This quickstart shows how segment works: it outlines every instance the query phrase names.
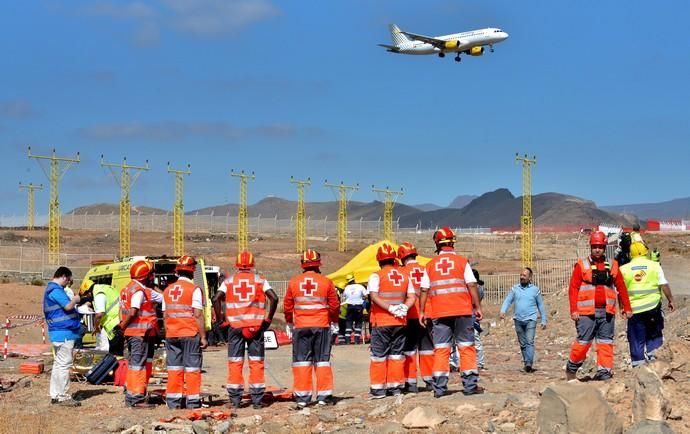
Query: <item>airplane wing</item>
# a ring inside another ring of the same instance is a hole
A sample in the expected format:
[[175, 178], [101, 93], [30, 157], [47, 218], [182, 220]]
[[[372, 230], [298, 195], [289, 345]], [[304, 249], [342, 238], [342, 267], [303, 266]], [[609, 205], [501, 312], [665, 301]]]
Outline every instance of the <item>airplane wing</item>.
[[443, 48], [446, 41], [439, 39], [422, 35], [412, 33], [404, 31], [401, 31], [401, 33], [415, 40], [431, 44], [439, 48]]
[[392, 52], [399, 52], [400, 50], [400, 48], [396, 46], [383, 44], [379, 44], [377, 45], [387, 49], [387, 51]]

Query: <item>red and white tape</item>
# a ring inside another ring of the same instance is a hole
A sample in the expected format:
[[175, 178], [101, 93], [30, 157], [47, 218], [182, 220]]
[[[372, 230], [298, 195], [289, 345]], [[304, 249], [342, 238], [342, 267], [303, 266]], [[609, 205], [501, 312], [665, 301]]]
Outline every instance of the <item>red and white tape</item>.
[[6, 319], [5, 328], [4, 344], [3, 353], [3, 360], [6, 360], [8, 355], [9, 334], [10, 324], [10, 319], [8, 318]]

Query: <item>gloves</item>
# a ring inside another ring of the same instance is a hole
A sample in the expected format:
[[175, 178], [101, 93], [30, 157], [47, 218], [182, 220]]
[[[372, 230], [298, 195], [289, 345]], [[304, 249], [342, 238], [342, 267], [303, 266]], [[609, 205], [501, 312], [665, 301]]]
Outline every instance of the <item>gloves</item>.
[[268, 319], [264, 319], [262, 322], [260, 329], [262, 332], [268, 330], [271, 324], [272, 320]]
[[294, 328], [293, 324], [286, 324], [285, 331], [288, 338], [292, 339], [293, 335]]
[[405, 304], [399, 304], [395, 305], [390, 305], [388, 309], [388, 310], [394, 317], [399, 318], [404, 318], [407, 316], [408, 308]]
[[339, 330], [339, 326], [338, 323], [331, 323], [330, 326], [330, 330], [332, 334], [338, 334]]

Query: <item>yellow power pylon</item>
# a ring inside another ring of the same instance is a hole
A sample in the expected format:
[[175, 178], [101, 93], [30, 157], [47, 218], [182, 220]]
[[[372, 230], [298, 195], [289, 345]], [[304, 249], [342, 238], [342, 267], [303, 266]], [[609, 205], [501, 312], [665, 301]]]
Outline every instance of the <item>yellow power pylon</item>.
[[[30, 146], [28, 148], [28, 157], [36, 159], [44, 172], [50, 181], [49, 223], [48, 248], [48, 262], [52, 265], [57, 265], [59, 261], [60, 244], [59, 240], [60, 234], [59, 186], [60, 179], [72, 164], [81, 162], [78, 151], [75, 158], [57, 157], [54, 148], [52, 156], [46, 156], [32, 155]], [[45, 168], [40, 162], [44, 160], [50, 160], [50, 172], [48, 173]]]
[[27, 230], [32, 231], [34, 228], [34, 218], [35, 214], [34, 199], [34, 191], [43, 189], [43, 184], [35, 185], [31, 183], [27, 184], [22, 184], [20, 181], [19, 186], [19, 190], [26, 189], [28, 198], [27, 201]]
[[184, 175], [191, 175], [191, 166], [189, 163], [186, 170], [175, 170], [170, 168], [170, 162], [168, 162], [167, 171], [175, 175], [175, 202], [173, 208], [173, 236], [174, 246], [173, 250], [175, 256], [180, 256], [184, 255], [184, 205], [183, 201], [184, 181]]
[[[105, 163], [103, 154], [101, 156], [101, 166], [109, 168], [115, 180], [119, 181], [121, 192], [119, 208], [119, 254], [121, 258], [129, 257], [131, 253], [130, 245], [131, 223], [131, 202], [130, 197], [131, 187], [142, 172], [150, 170], [147, 159], [145, 166], [135, 166], [127, 164], [126, 158], [123, 158], [123, 164]], [[121, 168], [119, 176], [115, 168]], [[134, 170], [134, 175], [129, 172]]]
[[306, 250], [306, 214], [304, 196], [304, 190], [305, 186], [311, 186], [311, 181], [309, 177], [307, 180], [298, 180], [291, 176], [289, 181], [297, 186], [298, 196], [295, 227], [296, 235], [296, 247], [298, 254]]
[[359, 190], [359, 185], [352, 186], [344, 185], [343, 181], [339, 184], [330, 184], [326, 179], [323, 184], [333, 191], [338, 190], [339, 211], [338, 214], [338, 252], [345, 252], [347, 249], [347, 205], [349, 198], [353, 192]]
[[393, 211], [394, 205], [398, 198], [404, 194], [402, 190], [398, 191], [391, 190], [387, 187], [384, 189], [375, 188], [372, 184], [372, 192], [380, 193], [383, 197], [384, 205], [384, 213], [383, 217], [384, 223], [384, 240], [395, 241], [393, 229]]
[[240, 173], [231, 172], [231, 176], [239, 178], [240, 182], [240, 201], [238, 213], [237, 233], [238, 243], [238, 252], [247, 250], [248, 244], [248, 225], [247, 202], [247, 185], [249, 179], [255, 179], [254, 172], [245, 173], [243, 169]]
[[529, 159], [527, 154], [520, 156], [516, 152], [516, 162], [522, 162], [523, 169], [522, 173], [523, 193], [523, 209], [521, 219], [521, 259], [523, 267], [531, 267], [533, 263], [533, 231], [531, 181], [531, 166], [536, 164], [536, 155]]

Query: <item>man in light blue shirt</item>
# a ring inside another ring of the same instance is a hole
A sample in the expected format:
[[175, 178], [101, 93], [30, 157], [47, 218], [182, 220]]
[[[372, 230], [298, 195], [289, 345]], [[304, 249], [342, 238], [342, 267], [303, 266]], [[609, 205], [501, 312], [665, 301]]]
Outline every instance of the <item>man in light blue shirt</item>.
[[520, 277], [520, 283], [513, 286], [507, 296], [502, 305], [500, 313], [500, 318], [505, 319], [507, 310], [514, 304], [514, 311], [513, 316], [516, 332], [520, 346], [524, 365], [525, 372], [533, 372], [534, 348], [534, 342], [536, 327], [537, 313], [539, 313], [542, 329], [546, 328], [547, 321], [543, 299], [540, 289], [531, 283], [533, 272], [528, 266], [522, 270]]

